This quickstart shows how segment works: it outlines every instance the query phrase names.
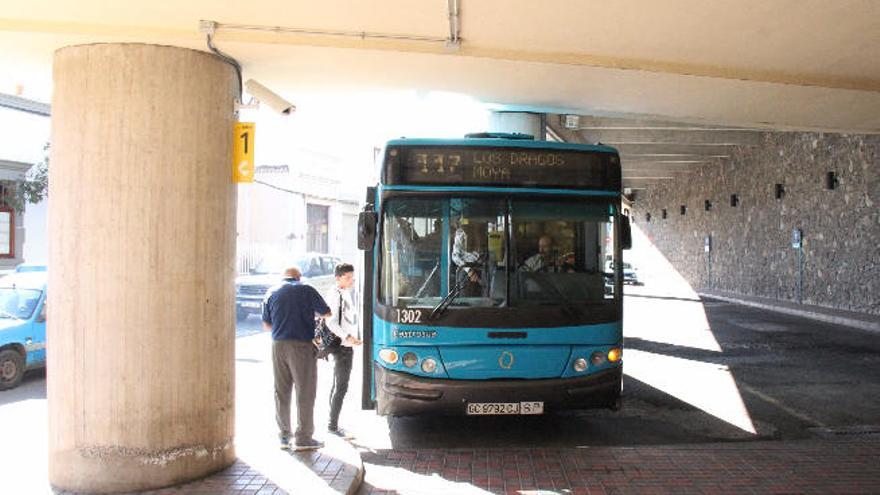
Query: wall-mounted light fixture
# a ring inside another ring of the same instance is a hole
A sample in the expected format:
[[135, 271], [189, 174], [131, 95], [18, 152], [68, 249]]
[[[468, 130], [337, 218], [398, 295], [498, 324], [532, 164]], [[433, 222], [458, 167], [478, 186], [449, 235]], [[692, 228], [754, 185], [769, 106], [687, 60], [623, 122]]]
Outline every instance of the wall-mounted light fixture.
[[645, 220], [646, 222], [650, 222], [651, 220], [651, 214], [649, 211], [645, 216]]
[[829, 190], [834, 190], [839, 184], [839, 180], [835, 172], [836, 171], [828, 171], [826, 175], [826, 188]]
[[739, 203], [739, 198], [737, 194], [732, 194], [730, 197], [730, 206], [733, 207], [737, 207]]
[[783, 184], [781, 183], [776, 183], [775, 186], [775, 199], [780, 200], [784, 197], [785, 193], [785, 189]]
[[661, 215], [662, 219], [667, 219], [667, 211], [666, 209], [662, 209], [661, 211]]
[[686, 205], [681, 205], [680, 208], [680, 214], [682, 215], [686, 215], [687, 209]]
[[704, 203], [704, 207], [705, 211], [711, 211], [711, 210], [713, 206], [711, 200], [706, 199]]
[[565, 128], [571, 130], [575, 130], [579, 129], [580, 125], [580, 116], [573, 114], [567, 114], [560, 117]]

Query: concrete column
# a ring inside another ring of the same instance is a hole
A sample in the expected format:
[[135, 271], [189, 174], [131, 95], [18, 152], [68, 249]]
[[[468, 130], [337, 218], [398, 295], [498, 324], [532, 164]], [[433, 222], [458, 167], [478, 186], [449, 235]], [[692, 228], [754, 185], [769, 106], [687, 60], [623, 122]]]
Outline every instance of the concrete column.
[[233, 69], [210, 54], [172, 47], [137, 44], [99, 44], [64, 48], [55, 53], [49, 216], [48, 377], [49, 422], [49, 479], [54, 486], [71, 491], [98, 492], [143, 490], [185, 482], [225, 467], [234, 462], [234, 275], [236, 190], [231, 181], [233, 99], [238, 89]]
[[495, 132], [520, 133], [532, 135], [537, 140], [546, 140], [546, 124], [543, 114], [520, 112], [509, 112], [495, 111], [490, 114], [489, 125], [490, 131]]

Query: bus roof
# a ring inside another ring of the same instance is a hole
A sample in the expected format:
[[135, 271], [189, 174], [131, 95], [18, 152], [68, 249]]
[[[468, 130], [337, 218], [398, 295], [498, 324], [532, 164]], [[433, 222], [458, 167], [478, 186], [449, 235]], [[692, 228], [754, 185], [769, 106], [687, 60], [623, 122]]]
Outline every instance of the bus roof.
[[429, 146], [472, 147], [504, 147], [534, 149], [603, 152], [610, 153], [618, 153], [614, 147], [599, 144], [595, 145], [533, 140], [529, 139], [470, 138], [443, 139], [431, 138], [402, 138], [388, 141], [386, 146]]

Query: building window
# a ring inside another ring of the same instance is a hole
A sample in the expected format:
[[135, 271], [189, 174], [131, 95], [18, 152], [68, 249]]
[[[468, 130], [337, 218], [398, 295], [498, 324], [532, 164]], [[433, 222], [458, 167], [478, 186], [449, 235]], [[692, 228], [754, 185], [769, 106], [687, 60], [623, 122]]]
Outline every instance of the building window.
[[14, 238], [15, 227], [14, 222], [14, 211], [5, 205], [0, 208], [0, 258], [15, 258], [14, 245], [15, 247]]
[[328, 253], [329, 235], [328, 206], [307, 204], [307, 250], [311, 252], [322, 253]]

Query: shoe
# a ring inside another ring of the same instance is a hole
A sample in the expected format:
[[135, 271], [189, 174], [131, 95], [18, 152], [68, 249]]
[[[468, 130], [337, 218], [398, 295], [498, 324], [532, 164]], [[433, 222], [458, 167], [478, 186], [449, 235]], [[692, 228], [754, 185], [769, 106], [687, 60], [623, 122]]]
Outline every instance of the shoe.
[[280, 440], [280, 449], [283, 450], [288, 450], [290, 447], [290, 441], [288, 437], [281, 437]]
[[347, 431], [342, 428], [338, 427], [334, 428], [332, 427], [328, 427], [328, 433], [346, 440], [354, 439], [354, 436]]
[[316, 450], [324, 447], [324, 443], [320, 441], [313, 439], [310, 439], [295, 443], [292, 448], [293, 451], [299, 451]]

